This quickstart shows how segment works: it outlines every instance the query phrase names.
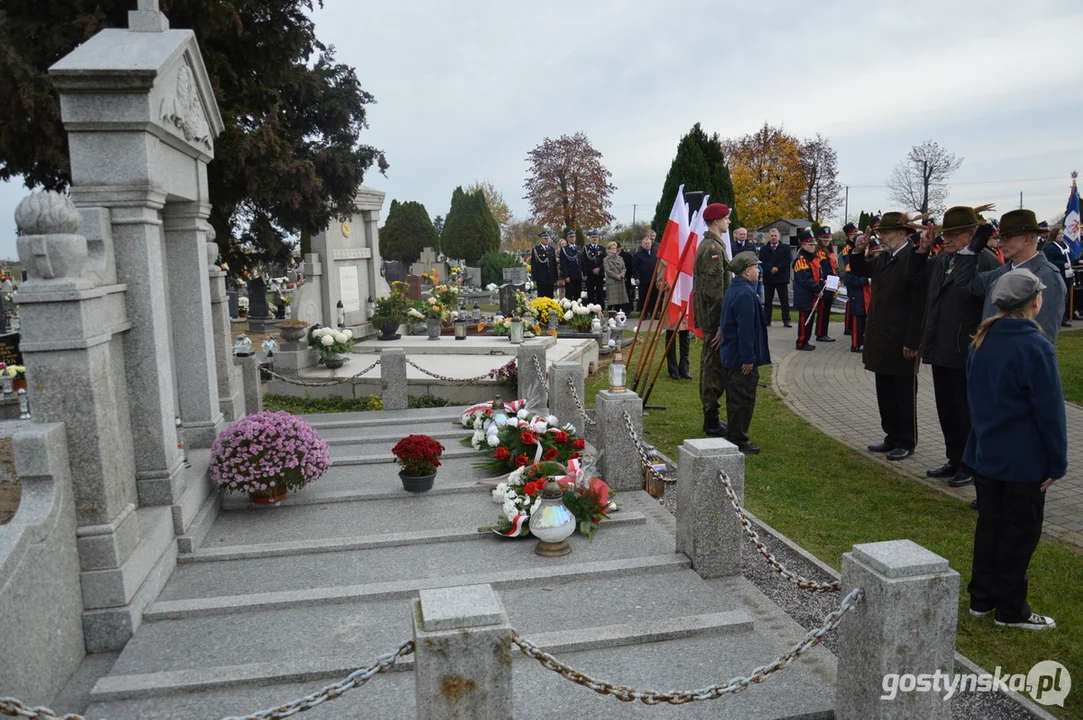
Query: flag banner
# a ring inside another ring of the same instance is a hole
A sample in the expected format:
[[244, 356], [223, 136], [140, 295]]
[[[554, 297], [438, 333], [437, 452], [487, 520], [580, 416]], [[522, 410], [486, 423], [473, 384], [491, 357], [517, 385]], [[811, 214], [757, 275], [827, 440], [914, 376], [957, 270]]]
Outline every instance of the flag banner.
[[690, 302], [692, 294], [695, 262], [699, 241], [707, 229], [706, 223], [702, 218], [702, 212], [709, 202], [709, 196], [705, 196], [700, 208], [693, 216], [688, 227], [687, 239], [683, 248], [676, 277], [671, 303], [668, 309], [670, 324], [676, 324], [682, 311], [687, 307], [688, 324], [690, 328], [694, 327]]
[[688, 207], [684, 197], [684, 185], [682, 184], [679, 188], [661, 239], [657, 258], [666, 262], [666, 281], [672, 286], [677, 274], [681, 257], [688, 235]]
[[1083, 250], [1083, 245], [1081, 241], [1080, 210], [1078, 193], [1075, 179], [1076, 173], [1072, 172], [1073, 180], [1071, 188], [1064, 221], [1064, 235], [1071, 252], [1073, 262], [1077, 262]]

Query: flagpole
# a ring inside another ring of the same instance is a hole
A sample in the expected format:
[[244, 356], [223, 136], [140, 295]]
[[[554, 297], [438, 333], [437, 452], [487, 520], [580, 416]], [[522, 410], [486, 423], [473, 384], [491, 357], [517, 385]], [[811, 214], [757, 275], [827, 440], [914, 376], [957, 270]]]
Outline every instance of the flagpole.
[[[656, 368], [652, 379], [643, 397], [643, 405], [646, 406], [660, 372], [663, 363], [678, 337], [679, 331], [675, 329], [668, 340], [662, 359], [658, 364]], [[681, 311], [674, 328], [679, 328], [681, 322], [685, 319], [687, 312], [687, 305]]]
[[666, 313], [672, 298], [674, 288], [672, 284], [666, 292], [663, 303], [655, 306], [652, 316], [652, 334], [645, 351], [646, 355], [641, 359], [640, 368], [646, 368], [645, 372], [636, 374], [633, 391], [637, 392], [649, 374], [658, 340], [661, 335], [661, 320], [660, 313]]
[[[644, 315], [641, 304], [639, 321], [630, 347], [626, 364], [627, 368], [631, 369], [635, 350], [640, 334], [644, 319]], [[658, 270], [658, 263], [656, 259], [651, 278], [647, 291], [646, 296], [649, 297], [651, 292], [655, 290], [655, 281]], [[655, 305], [657, 305], [657, 292], [655, 292]], [[648, 298], [644, 297], [644, 301]]]
[[[676, 266], [677, 271], [670, 286], [663, 312], [668, 313], [672, 299], [681, 275], [681, 269], [685, 264], [689, 252], [692, 248], [691, 233], [686, 243]], [[639, 385], [638, 380], [646, 378], [650, 373], [650, 368], [654, 360], [654, 352], [660, 332], [659, 330], [649, 348], [646, 367], [648, 372], [641, 377], [637, 378], [636, 391], [638, 392]], [[687, 301], [685, 301], [677, 322], [673, 325], [674, 331], [678, 331], [681, 321], [687, 313]], [[660, 370], [661, 364], [666, 360], [666, 353], [658, 362], [658, 366], [654, 374], [656, 378]], [[672, 343], [672, 335], [669, 339]], [[668, 353], [668, 346], [666, 352]]]

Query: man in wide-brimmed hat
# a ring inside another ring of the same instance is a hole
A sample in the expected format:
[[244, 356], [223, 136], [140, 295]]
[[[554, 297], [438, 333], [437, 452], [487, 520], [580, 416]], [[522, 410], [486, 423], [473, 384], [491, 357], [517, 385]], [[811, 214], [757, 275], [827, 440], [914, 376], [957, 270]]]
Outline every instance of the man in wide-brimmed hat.
[[[956, 253], [969, 245], [982, 221], [979, 217], [979, 211], [991, 209], [992, 205], [976, 208], [961, 206], [952, 207], [944, 215], [943, 226], [925, 234], [910, 258], [909, 267], [913, 282], [928, 285], [921, 353], [923, 362], [931, 366], [937, 412], [945, 443], [947, 462], [937, 468], [925, 471], [927, 476], [946, 479], [950, 486], [959, 487], [973, 483], [973, 472], [963, 464], [962, 459], [971, 424], [967, 393], [966, 364], [970, 342], [982, 318], [982, 299], [957, 285], [955, 271]], [[983, 249], [978, 260], [979, 271], [983, 272], [999, 268], [1001, 263], [991, 250]], [[934, 257], [930, 244], [932, 233], [941, 232], [943, 239], [942, 252]]]
[[1064, 314], [1065, 288], [1059, 270], [1036, 248], [1041, 229], [1033, 211], [1024, 209], [1010, 211], [1001, 217], [999, 226], [1000, 248], [1004, 255], [1006, 265], [983, 272], [979, 271], [977, 253], [984, 249], [993, 231], [992, 225], [984, 224], [979, 226], [969, 247], [957, 252], [954, 270], [956, 285], [977, 296], [984, 297], [983, 319], [991, 317], [998, 312], [988, 293], [997, 279], [1014, 268], [1027, 268], [1048, 287], [1043, 294], [1043, 304], [1036, 320], [1048, 339], [1055, 343]]
[[850, 259], [851, 272], [858, 276], [871, 278], [875, 299], [868, 313], [863, 358], [866, 369], [875, 374], [877, 400], [885, 436], [883, 441], [869, 446], [870, 451], [887, 453], [888, 460], [902, 460], [912, 455], [917, 441], [916, 400], [918, 361], [925, 302], [924, 287], [909, 286], [908, 263], [914, 247], [908, 242], [910, 233], [922, 226], [915, 224], [921, 217], [911, 218], [900, 212], [889, 212], [882, 217], [878, 230], [884, 250], [874, 257], [866, 256], [869, 239], [863, 236], [856, 240]]

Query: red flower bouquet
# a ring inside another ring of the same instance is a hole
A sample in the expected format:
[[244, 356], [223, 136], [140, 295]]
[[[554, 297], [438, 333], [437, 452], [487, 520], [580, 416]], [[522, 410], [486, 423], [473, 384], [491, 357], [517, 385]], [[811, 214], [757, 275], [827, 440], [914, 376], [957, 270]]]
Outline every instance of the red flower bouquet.
[[396, 458], [396, 462], [400, 464], [405, 474], [410, 476], [421, 477], [434, 474], [441, 465], [440, 457], [445, 449], [441, 443], [426, 435], [408, 435], [397, 443], [392, 450]]

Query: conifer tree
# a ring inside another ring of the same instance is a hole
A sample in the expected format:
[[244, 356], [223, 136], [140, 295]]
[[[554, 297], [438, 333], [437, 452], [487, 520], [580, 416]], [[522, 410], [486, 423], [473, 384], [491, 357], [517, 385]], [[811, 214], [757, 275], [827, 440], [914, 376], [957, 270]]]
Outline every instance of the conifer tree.
[[415, 201], [400, 202], [392, 199], [385, 224], [380, 231], [380, 249], [382, 257], [386, 260], [398, 260], [407, 265], [417, 262], [424, 247], [438, 248], [440, 238], [423, 204]]
[[498, 251], [500, 242], [500, 229], [487, 204], [483, 192], [479, 189], [472, 193], [465, 193], [460, 185], [453, 193], [450, 208], [446, 217], [441, 235], [441, 251], [449, 257], [469, 263], [477, 263], [483, 254]]
[[[678, 189], [682, 183], [687, 191], [702, 191], [710, 195], [710, 202], [722, 202], [734, 208], [734, 193], [719, 134], [708, 136], [702, 129], [700, 123], [696, 123], [690, 131], [681, 139], [665, 181], [652, 224], [654, 231], [661, 237]], [[732, 216], [732, 227], [736, 227], [738, 221], [736, 208]]]

